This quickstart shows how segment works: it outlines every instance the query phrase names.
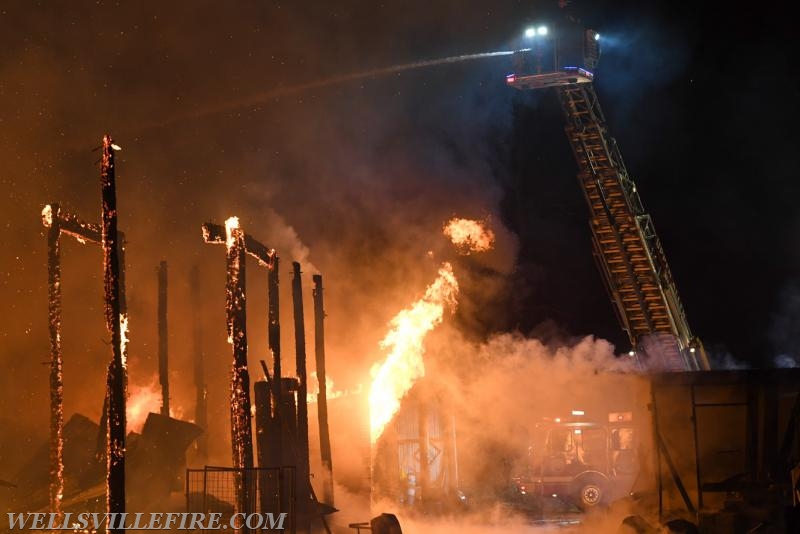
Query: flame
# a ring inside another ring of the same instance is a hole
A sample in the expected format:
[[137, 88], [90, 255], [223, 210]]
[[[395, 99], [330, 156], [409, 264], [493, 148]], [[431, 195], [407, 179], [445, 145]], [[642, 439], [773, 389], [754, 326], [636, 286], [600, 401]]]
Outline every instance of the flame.
[[127, 357], [128, 329], [128, 318], [127, 314], [119, 314], [120, 328], [120, 345], [121, 350], [122, 364], [123, 368], [127, 368]]
[[[160, 413], [162, 402], [160, 386], [158, 380], [158, 376], [154, 375], [148, 383], [144, 385], [129, 385], [128, 392], [128, 397], [126, 405], [127, 429], [129, 431], [141, 433], [145, 422], [149, 413]], [[170, 417], [180, 419], [183, 415], [183, 409], [179, 406], [175, 406], [171, 402], [170, 411]]]
[[479, 221], [461, 218], [453, 218], [444, 225], [443, 232], [456, 246], [464, 254], [469, 254], [472, 252], [483, 252], [492, 248], [495, 240], [495, 235], [493, 231], [487, 227], [483, 221]]
[[237, 216], [232, 216], [225, 221], [226, 235], [226, 245], [229, 249], [234, 246], [235, 239], [234, 230], [239, 230], [239, 220]]
[[458, 285], [451, 264], [446, 262], [440, 267], [435, 281], [429, 285], [423, 297], [396, 315], [389, 323], [391, 328], [380, 343], [381, 348], [388, 351], [388, 355], [382, 364], [373, 366], [371, 373], [373, 378], [369, 396], [371, 437], [373, 444], [381, 435], [385, 427], [391, 420], [400, 407], [400, 401], [411, 388], [416, 380], [425, 375], [424, 359], [424, 339], [431, 330], [442, 322], [445, 307], [455, 310]]
[[129, 388], [129, 396], [126, 407], [126, 411], [128, 431], [141, 432], [148, 415], [151, 412], [158, 413], [161, 405], [161, 395], [156, 378], [147, 385], [131, 385]]
[[53, 213], [52, 206], [48, 204], [43, 209], [41, 214], [42, 216], [43, 225], [48, 228], [52, 227], [53, 221]]
[[[328, 400], [347, 396], [360, 394], [363, 388], [362, 384], [358, 384], [355, 389], [337, 390], [331, 377], [327, 374], [326, 379], [326, 397]], [[310, 373], [309, 380], [309, 390], [307, 394], [307, 403], [312, 404], [318, 402], [320, 390], [318, 377], [316, 371]]]

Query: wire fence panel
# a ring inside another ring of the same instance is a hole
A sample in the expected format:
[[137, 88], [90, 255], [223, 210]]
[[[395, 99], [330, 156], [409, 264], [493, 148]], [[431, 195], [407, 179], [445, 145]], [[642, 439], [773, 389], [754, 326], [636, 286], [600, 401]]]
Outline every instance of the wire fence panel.
[[[282, 513], [286, 514], [283, 525], [285, 531], [296, 533], [296, 473], [294, 467], [267, 468], [249, 468], [243, 469], [208, 466], [202, 469], [186, 469], [186, 495], [187, 509], [188, 513], [220, 514], [219, 525], [230, 525], [234, 515], [271, 514], [272, 520], [277, 521]], [[243, 516], [238, 515], [234, 530], [227, 528], [228, 532], [239, 534], [259, 534], [264, 531], [271, 530], [273, 524], [268, 517], [258, 528], [248, 528], [243, 521]], [[249, 524], [254, 525], [260, 521], [255, 520]]]

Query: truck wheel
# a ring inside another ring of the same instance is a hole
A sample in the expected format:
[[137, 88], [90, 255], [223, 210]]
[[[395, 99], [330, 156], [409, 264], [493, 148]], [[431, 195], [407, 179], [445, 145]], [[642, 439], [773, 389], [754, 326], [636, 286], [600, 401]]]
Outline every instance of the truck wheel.
[[576, 481], [574, 497], [577, 505], [584, 510], [599, 507], [606, 503], [607, 499], [606, 485], [604, 480], [599, 477], [587, 477]]

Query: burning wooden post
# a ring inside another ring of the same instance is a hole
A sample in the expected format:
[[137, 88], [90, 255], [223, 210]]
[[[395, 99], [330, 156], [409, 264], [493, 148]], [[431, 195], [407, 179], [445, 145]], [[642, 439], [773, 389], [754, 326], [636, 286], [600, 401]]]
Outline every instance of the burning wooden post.
[[[46, 205], [42, 212], [43, 223], [48, 229], [49, 330], [51, 354], [50, 393], [51, 410], [50, 431], [50, 511], [58, 515], [58, 521], [61, 521], [61, 505], [64, 490], [63, 441], [63, 360], [61, 350], [61, 291], [60, 238], [62, 234], [70, 235], [81, 243], [103, 244], [104, 229], [99, 225], [85, 222], [61, 209], [58, 203]], [[117, 264], [117, 302], [120, 322], [125, 322], [126, 306], [124, 287], [124, 234], [118, 232], [114, 224], [115, 238], [108, 244], [116, 248]], [[113, 150], [113, 144], [104, 138], [103, 194], [108, 194], [106, 187], [106, 174], [113, 171], [113, 156], [106, 158], [106, 149]], [[107, 388], [101, 422], [103, 439], [101, 455], [106, 459], [107, 439], [108, 388]], [[126, 354], [125, 338], [120, 335], [115, 354], [119, 354], [124, 362]], [[117, 469], [114, 477], [119, 478], [121, 470]], [[116, 449], [117, 453], [124, 454], [124, 450]], [[109, 206], [115, 207], [115, 199]], [[125, 409], [123, 397], [122, 414]], [[124, 390], [124, 372], [123, 368], [123, 394]], [[104, 212], [106, 204], [104, 195]], [[122, 483], [124, 489], [124, 477]]]
[[[233, 360], [231, 380], [231, 424], [233, 460], [233, 467], [240, 469], [248, 469], [253, 467], [252, 430], [250, 418], [251, 412], [249, 374], [247, 364], [246, 309], [245, 278], [246, 254], [250, 254], [272, 272], [277, 267], [277, 255], [273, 249], [269, 249], [244, 233], [239, 226], [238, 218], [232, 217], [226, 221], [225, 227], [206, 222], [202, 227], [205, 243], [226, 244], [227, 269], [226, 302], [228, 335], [233, 351]], [[251, 505], [248, 480], [244, 480], [241, 484], [237, 484], [237, 495], [240, 511], [248, 512]]]
[[159, 379], [162, 396], [161, 415], [169, 417], [170, 413], [169, 402], [170, 402], [169, 383], [168, 347], [167, 298], [168, 269], [166, 261], [161, 261], [158, 270], [158, 345]]
[[304, 311], [302, 289], [301, 268], [299, 262], [293, 262], [293, 273], [292, 288], [295, 342], [296, 351], [297, 397], [297, 491], [300, 499], [301, 513], [307, 516], [308, 505], [310, 497], [310, 476], [309, 453], [307, 389], [306, 352], [304, 319]]
[[202, 344], [202, 329], [200, 323], [200, 294], [199, 271], [196, 265], [191, 269], [190, 280], [190, 287], [193, 304], [192, 309], [193, 331], [194, 379], [196, 390], [195, 423], [204, 430], [197, 440], [197, 459], [202, 466], [206, 464], [208, 452], [207, 421], [207, 387], [205, 381], [204, 358]]
[[64, 491], [63, 464], [63, 363], [61, 349], [61, 288], [60, 239], [61, 228], [60, 221], [60, 208], [58, 204], [51, 204], [43, 211], [44, 223], [48, 228], [48, 266], [49, 328], [51, 357], [50, 378], [50, 490], [49, 498], [50, 512], [56, 514], [60, 524], [62, 511], [61, 506]]
[[[109, 365], [107, 379], [108, 412], [107, 419], [107, 512], [121, 514], [125, 512], [125, 444], [126, 422], [126, 365], [123, 346], [126, 340], [127, 317], [122, 315], [120, 304], [120, 262], [118, 246], [116, 192], [114, 152], [117, 148], [108, 134], [103, 137], [101, 174], [102, 206], [101, 242], [103, 247], [106, 326], [111, 335], [112, 353], [112, 360]], [[112, 529], [111, 532], [123, 532], [124, 529]]]
[[334, 505], [332, 469], [332, 457], [328, 422], [327, 403], [327, 389], [325, 359], [324, 328], [324, 311], [322, 277], [318, 274], [313, 276], [314, 288], [313, 292], [315, 325], [315, 348], [316, 370], [319, 387], [317, 406], [319, 427], [320, 449], [322, 464], [325, 471], [323, 485], [323, 502]]
[[247, 361], [246, 308], [245, 283], [246, 268], [244, 237], [237, 218], [231, 218], [226, 221], [227, 273], [226, 298], [228, 337], [233, 349], [233, 362], [230, 388], [232, 444], [233, 450], [233, 464], [235, 468], [244, 469], [253, 467], [252, 435], [250, 417], [249, 375]]

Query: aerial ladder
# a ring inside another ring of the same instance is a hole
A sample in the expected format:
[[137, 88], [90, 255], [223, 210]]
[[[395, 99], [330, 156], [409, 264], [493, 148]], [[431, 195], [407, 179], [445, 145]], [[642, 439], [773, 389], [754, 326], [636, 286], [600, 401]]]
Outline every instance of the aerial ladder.
[[568, 20], [556, 27], [542, 25], [525, 30], [525, 43], [514, 55], [514, 72], [506, 77], [507, 84], [519, 90], [555, 89], [566, 119], [566, 132], [578, 166], [578, 178], [590, 211], [590, 224], [595, 260], [604, 280], [618, 318], [631, 343], [631, 354], [641, 369], [648, 372], [709, 370], [709, 364], [701, 341], [692, 333], [663, 249], [650, 216], [644, 208], [636, 186], [625, 166], [615, 139], [610, 135], [593, 85], [594, 73], [600, 54], [600, 35], [593, 30], [584, 28], [577, 22]]

